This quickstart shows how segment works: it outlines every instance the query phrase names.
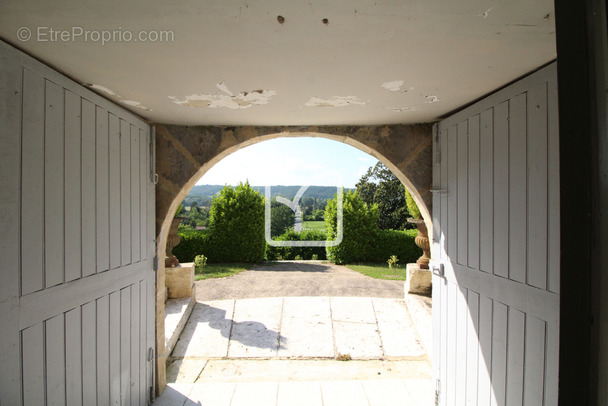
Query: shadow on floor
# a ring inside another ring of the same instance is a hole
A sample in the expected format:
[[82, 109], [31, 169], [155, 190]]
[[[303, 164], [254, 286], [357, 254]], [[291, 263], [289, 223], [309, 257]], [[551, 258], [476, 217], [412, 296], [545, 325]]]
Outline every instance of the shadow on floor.
[[236, 322], [230, 318], [226, 318], [226, 310], [214, 307], [210, 305], [197, 302], [192, 312], [188, 324], [180, 336], [180, 342], [190, 343], [199, 324], [205, 323], [211, 328], [219, 331], [221, 335], [227, 339], [226, 344], [230, 341], [237, 342], [249, 347], [277, 350], [283, 346], [287, 341], [286, 337], [280, 335], [279, 332], [269, 329], [262, 323], [257, 321], [246, 321]]

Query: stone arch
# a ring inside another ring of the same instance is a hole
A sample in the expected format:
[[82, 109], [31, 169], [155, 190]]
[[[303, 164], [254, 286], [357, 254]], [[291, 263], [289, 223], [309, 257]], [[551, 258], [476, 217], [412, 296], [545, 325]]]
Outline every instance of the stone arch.
[[[158, 183], [156, 187], [156, 218], [157, 254], [161, 270], [164, 266], [164, 258], [168, 232], [174, 214], [181, 202], [204, 173], [222, 159], [241, 148], [260, 142], [281, 137], [320, 137], [346, 143], [373, 156], [385, 164], [411, 192], [431, 233], [432, 231], [431, 217], [432, 205], [432, 124], [416, 124], [410, 125], [356, 126], [333, 126], [237, 127], [156, 125], [156, 171], [158, 175]], [[157, 272], [157, 304], [156, 309], [157, 331], [157, 348], [164, 348], [164, 272]], [[158, 354], [157, 375], [159, 386], [164, 387], [166, 354]]]

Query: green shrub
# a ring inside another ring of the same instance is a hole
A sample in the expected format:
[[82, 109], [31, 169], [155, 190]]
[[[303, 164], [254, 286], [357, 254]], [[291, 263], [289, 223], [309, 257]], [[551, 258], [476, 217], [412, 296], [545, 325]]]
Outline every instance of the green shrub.
[[207, 258], [203, 255], [197, 255], [194, 261], [195, 273], [202, 273], [205, 266], [206, 266], [207, 262]]
[[265, 246], [264, 227], [264, 201], [262, 195], [247, 184], [240, 184], [235, 188], [228, 186], [224, 187], [219, 194], [213, 198], [209, 216], [209, 229], [200, 231], [182, 228], [178, 231], [182, 241], [174, 248], [173, 253], [181, 262], [193, 262], [196, 256], [201, 254], [206, 256], [209, 263], [243, 263], [258, 262], [264, 259]]
[[[414, 240], [417, 234], [417, 230], [379, 230], [377, 226], [377, 208], [373, 205], [369, 207], [354, 193], [344, 194], [343, 217], [343, 224], [344, 230], [342, 243], [334, 247], [327, 247], [327, 258], [337, 264], [371, 262], [381, 263], [393, 255], [399, 258], [402, 263], [413, 263], [422, 254], [422, 250], [416, 246]], [[326, 226], [328, 234], [327, 239], [334, 239], [336, 234], [337, 216], [337, 201], [335, 197], [333, 200], [329, 201], [326, 210]]]
[[208, 257], [211, 250], [210, 234], [209, 230], [198, 230], [181, 228], [177, 231], [182, 241], [173, 249], [173, 254], [178, 258], [180, 262], [193, 262], [196, 256], [203, 253]]
[[399, 267], [399, 263], [398, 265], [399, 260], [397, 256], [396, 255], [392, 255], [387, 261], [389, 268], [391, 269]]
[[406, 197], [406, 202], [407, 208], [411, 216], [415, 219], [422, 219], [422, 217], [419, 209], [410, 192], [406, 189], [405, 193]]
[[384, 262], [388, 258], [394, 255], [399, 258], [399, 262], [403, 264], [414, 263], [422, 254], [422, 250], [416, 246], [414, 239], [417, 235], [417, 229], [400, 231], [394, 230], [380, 230], [374, 245], [375, 247], [375, 254], [369, 262]]
[[209, 253], [203, 253], [209, 258], [209, 262], [258, 262], [264, 260], [265, 246], [264, 228], [265, 224], [265, 213], [264, 199], [260, 193], [252, 188], [248, 183], [240, 183], [237, 187], [226, 186], [221, 190], [219, 195], [214, 196], [209, 215], [209, 228], [211, 236]]
[[[312, 259], [316, 255], [316, 259], [326, 259], [325, 247], [278, 247], [267, 245], [266, 250], [266, 260], [293, 260], [298, 256], [302, 259]], [[280, 241], [323, 241], [327, 238], [324, 232], [317, 230], [305, 230], [299, 233], [294, 231], [293, 229], [290, 229], [273, 240]]]
[[[378, 210], [376, 205], [369, 206], [365, 204], [355, 191], [350, 191], [343, 195], [343, 238], [341, 243], [336, 246], [326, 248], [328, 259], [337, 264], [353, 263], [369, 261], [370, 257], [374, 257], [374, 248], [379, 230], [377, 225], [378, 219]], [[337, 235], [337, 196], [327, 202], [325, 217], [327, 236], [327, 240], [334, 240]]]

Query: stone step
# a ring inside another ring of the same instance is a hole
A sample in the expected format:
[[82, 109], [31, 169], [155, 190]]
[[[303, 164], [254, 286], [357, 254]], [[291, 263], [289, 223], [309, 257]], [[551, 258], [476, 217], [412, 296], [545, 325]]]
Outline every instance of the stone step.
[[188, 321], [193, 308], [196, 303], [194, 297], [184, 297], [186, 298], [168, 299], [165, 305], [165, 343], [169, 354], [172, 352], [183, 330]]

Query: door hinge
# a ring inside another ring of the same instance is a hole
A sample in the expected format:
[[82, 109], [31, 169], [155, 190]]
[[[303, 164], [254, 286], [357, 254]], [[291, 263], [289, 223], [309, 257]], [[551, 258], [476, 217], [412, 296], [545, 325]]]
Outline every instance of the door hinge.
[[155, 272], [159, 270], [159, 259], [156, 255], [153, 259], [153, 269]]

